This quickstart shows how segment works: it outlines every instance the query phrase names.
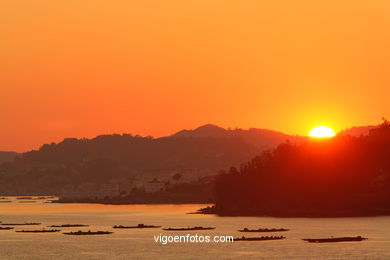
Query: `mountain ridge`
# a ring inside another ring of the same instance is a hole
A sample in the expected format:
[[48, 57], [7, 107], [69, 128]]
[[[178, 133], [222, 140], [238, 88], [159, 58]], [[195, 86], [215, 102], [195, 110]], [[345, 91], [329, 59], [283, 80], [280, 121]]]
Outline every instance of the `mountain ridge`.
[[178, 132], [168, 137], [179, 138], [177, 137], [203, 138], [207, 137], [222, 138], [230, 138], [237, 137], [241, 138], [246, 142], [254, 145], [259, 148], [263, 149], [272, 148], [281, 143], [286, 141], [295, 142], [300, 142], [306, 139], [306, 137], [289, 135], [284, 133], [272, 130], [267, 129], [255, 128], [244, 129], [240, 128], [230, 129], [226, 129], [216, 125], [212, 124], [206, 124], [201, 126], [194, 129], [185, 129]]

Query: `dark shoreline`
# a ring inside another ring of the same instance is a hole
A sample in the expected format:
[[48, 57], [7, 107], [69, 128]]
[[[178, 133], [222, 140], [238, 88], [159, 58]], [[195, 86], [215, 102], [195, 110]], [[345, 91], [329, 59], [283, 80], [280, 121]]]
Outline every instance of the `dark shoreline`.
[[[338, 218], [361, 217], [375, 217], [390, 216], [390, 210], [380, 209], [382, 210], [371, 209], [363, 210], [341, 210], [343, 211], [335, 210], [311, 210], [310, 212], [302, 210], [277, 211], [273, 212], [248, 210], [221, 210], [216, 208], [213, 202], [205, 199], [185, 199], [179, 200], [171, 198], [159, 198], [147, 199], [143, 198], [133, 199], [126, 198], [98, 199], [92, 199], [87, 198], [83, 199], [66, 199], [50, 200], [45, 203], [61, 203], [65, 204], [70, 203], [76, 204], [77, 203], [111, 205], [177, 205], [192, 204], [196, 205], [200, 204], [207, 205], [211, 205], [204, 208], [201, 208], [194, 212], [190, 212], [187, 214], [192, 214], [213, 215], [223, 217], [266, 217], [289, 218]], [[49, 196], [54, 198], [56, 196]]]
[[266, 217], [289, 218], [338, 218], [361, 217], [377, 217], [390, 216], [390, 210], [385, 211], [381, 210], [375, 210], [364, 212], [355, 212], [351, 210], [350, 212], [330, 211], [304, 212], [306, 211], [284, 212], [274, 212], [272, 213], [263, 211], [265, 212], [256, 211], [258, 212], [250, 211], [220, 211], [214, 206], [208, 207], [200, 209], [190, 214], [209, 214], [218, 216], [223, 217]]
[[338, 218], [361, 217], [375, 217], [390, 216], [390, 211], [385, 212], [381, 211], [364, 212], [322, 212], [298, 212], [292, 213], [280, 212], [276, 213], [256, 212], [219, 212], [212, 203], [205, 201], [172, 201], [166, 202], [162, 201], [148, 202], [107, 202], [91, 200], [76, 201], [60, 200], [58, 201], [54, 201], [51, 203], [88, 203], [108, 205], [171, 205], [196, 204], [213, 205], [202, 208], [196, 211], [187, 213], [190, 214], [213, 215], [223, 217], [266, 217], [289, 218]]
[[61, 203], [65, 204], [72, 203], [70, 204], [81, 203], [95, 204], [112, 205], [161, 205], [165, 204], [170, 205], [175, 204], [179, 205], [180, 204], [202, 204], [206, 205], [213, 204], [208, 201], [201, 200], [197, 201], [198, 200], [184, 201], [157, 201], [159, 200], [153, 201], [126, 201], [128, 202], [122, 201], [114, 201], [92, 200], [88, 200], [90, 199], [83, 200], [79, 200], [59, 199], [61, 200], [56, 200], [49, 203]]

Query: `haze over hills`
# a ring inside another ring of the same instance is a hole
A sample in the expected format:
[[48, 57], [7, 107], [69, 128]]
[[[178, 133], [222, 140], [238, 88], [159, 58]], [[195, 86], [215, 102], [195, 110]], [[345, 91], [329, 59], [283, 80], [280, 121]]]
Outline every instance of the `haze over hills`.
[[286, 141], [295, 142], [300, 142], [307, 138], [300, 136], [294, 136], [271, 130], [265, 129], [254, 128], [244, 129], [239, 128], [231, 129], [225, 129], [221, 127], [211, 124], [207, 124], [197, 128], [193, 130], [184, 130], [180, 131], [170, 137], [181, 137], [202, 138], [206, 137], [223, 138], [230, 138], [235, 137], [242, 138], [246, 142], [256, 146], [261, 149], [267, 149], [276, 147], [279, 144]]
[[1, 151], [0, 151], [0, 164], [14, 160], [14, 158], [19, 154], [15, 152]]
[[[166, 192], [157, 196], [166, 198], [163, 202], [174, 202], [179, 193], [183, 203], [190, 202], [207, 202], [206, 197], [211, 195], [212, 179], [221, 169], [228, 169], [233, 166], [238, 167], [252, 158], [260, 154], [266, 149], [272, 149], [285, 142], [296, 143], [304, 142], [308, 137], [292, 136], [271, 130], [251, 128], [247, 129], [225, 129], [215, 125], [207, 124], [192, 130], [182, 130], [170, 136], [158, 138], [135, 136], [128, 134], [101, 135], [91, 139], [66, 138], [62, 142], [43, 145], [40, 149], [20, 154], [17, 158], [15, 153], [0, 153], [4, 157], [3, 162], [0, 166], [0, 189], [4, 193], [21, 195], [26, 194], [61, 194], [65, 197], [81, 198], [116, 197], [120, 194], [133, 201], [149, 203], [161, 203], [155, 200], [156, 196], [144, 195], [150, 192]], [[346, 130], [344, 134], [350, 133], [364, 132], [366, 127]], [[134, 190], [140, 190], [145, 193], [137, 193], [137, 201], [133, 195]], [[188, 186], [177, 186], [171, 184], [192, 183]], [[199, 193], [201, 189], [204, 197], [199, 201]]]
[[371, 125], [369, 126], [358, 126], [349, 128], [339, 132], [338, 135], [348, 135], [355, 136], [368, 135], [370, 131], [371, 130], [378, 127], [378, 125], [375, 126]]
[[[16, 191], [21, 194], [48, 193], [52, 193], [60, 190], [67, 186], [78, 187], [84, 183], [106, 184], [110, 182], [122, 183], [128, 181], [132, 183], [124, 192], [128, 192], [135, 187], [139, 187], [155, 179], [159, 182], [172, 182], [172, 177], [180, 175], [180, 180], [189, 182], [198, 180], [207, 176], [215, 176], [219, 170], [239, 165], [262, 152], [265, 148], [273, 148], [285, 141], [297, 142], [304, 139], [302, 137], [290, 136], [274, 131], [259, 129], [251, 129], [247, 130], [239, 129], [231, 130], [208, 124], [193, 130], [184, 130], [170, 136], [158, 138], [135, 136], [128, 134], [101, 135], [91, 139], [66, 138], [62, 142], [43, 145], [39, 150], [32, 151], [21, 154], [16, 160], [0, 165], [0, 189], [11, 192]], [[85, 188], [80, 187], [72, 190], [74, 194]]]

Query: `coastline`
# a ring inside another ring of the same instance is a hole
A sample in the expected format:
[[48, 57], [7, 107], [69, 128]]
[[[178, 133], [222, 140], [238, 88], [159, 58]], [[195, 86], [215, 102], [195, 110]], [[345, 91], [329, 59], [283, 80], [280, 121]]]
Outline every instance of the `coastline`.
[[[214, 202], [209, 199], [203, 198], [183, 198], [179, 199], [175, 196], [163, 197], [155, 196], [127, 198], [123, 197], [117, 198], [94, 199], [90, 198], [79, 198], [75, 199], [65, 198], [59, 198], [58, 196], [48, 195], [43, 195], [50, 199], [44, 203], [75, 204], [90, 204], [113, 205], [161, 205], [202, 204], [206, 206], [188, 214], [213, 215], [221, 217], [265, 217], [288, 218], [337, 218], [360, 217], [375, 217], [390, 216], [390, 209], [364, 209], [366, 210], [346, 209], [341, 210], [333, 209], [294, 209], [287, 210], [283, 209], [277, 210], [254, 210], [256, 209], [247, 210], [240, 209], [230, 210], [226, 209], [222, 210], [215, 206]], [[42, 195], [23, 195], [14, 196], [0, 195], [0, 201], [9, 197], [35, 197], [30, 200], [38, 201]]]
[[337, 218], [360, 217], [377, 217], [390, 216], [390, 210], [383, 210], [359, 211], [360, 212], [349, 210], [351, 211], [329, 211], [325, 210], [311, 211], [300, 210], [292, 211], [284, 211], [282, 210], [277, 212], [261, 211], [223, 211], [219, 210], [215, 205], [199, 209], [191, 214], [204, 214], [208, 215], [210, 214], [222, 217], [266, 217], [289, 218]]

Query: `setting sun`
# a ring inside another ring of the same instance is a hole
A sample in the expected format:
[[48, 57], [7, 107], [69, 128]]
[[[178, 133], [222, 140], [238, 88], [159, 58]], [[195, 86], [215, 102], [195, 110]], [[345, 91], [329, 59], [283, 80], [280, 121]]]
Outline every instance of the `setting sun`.
[[335, 136], [335, 135], [334, 131], [330, 128], [325, 126], [319, 126], [312, 129], [309, 134], [310, 137], [317, 137], [321, 138], [326, 137], [331, 137]]

